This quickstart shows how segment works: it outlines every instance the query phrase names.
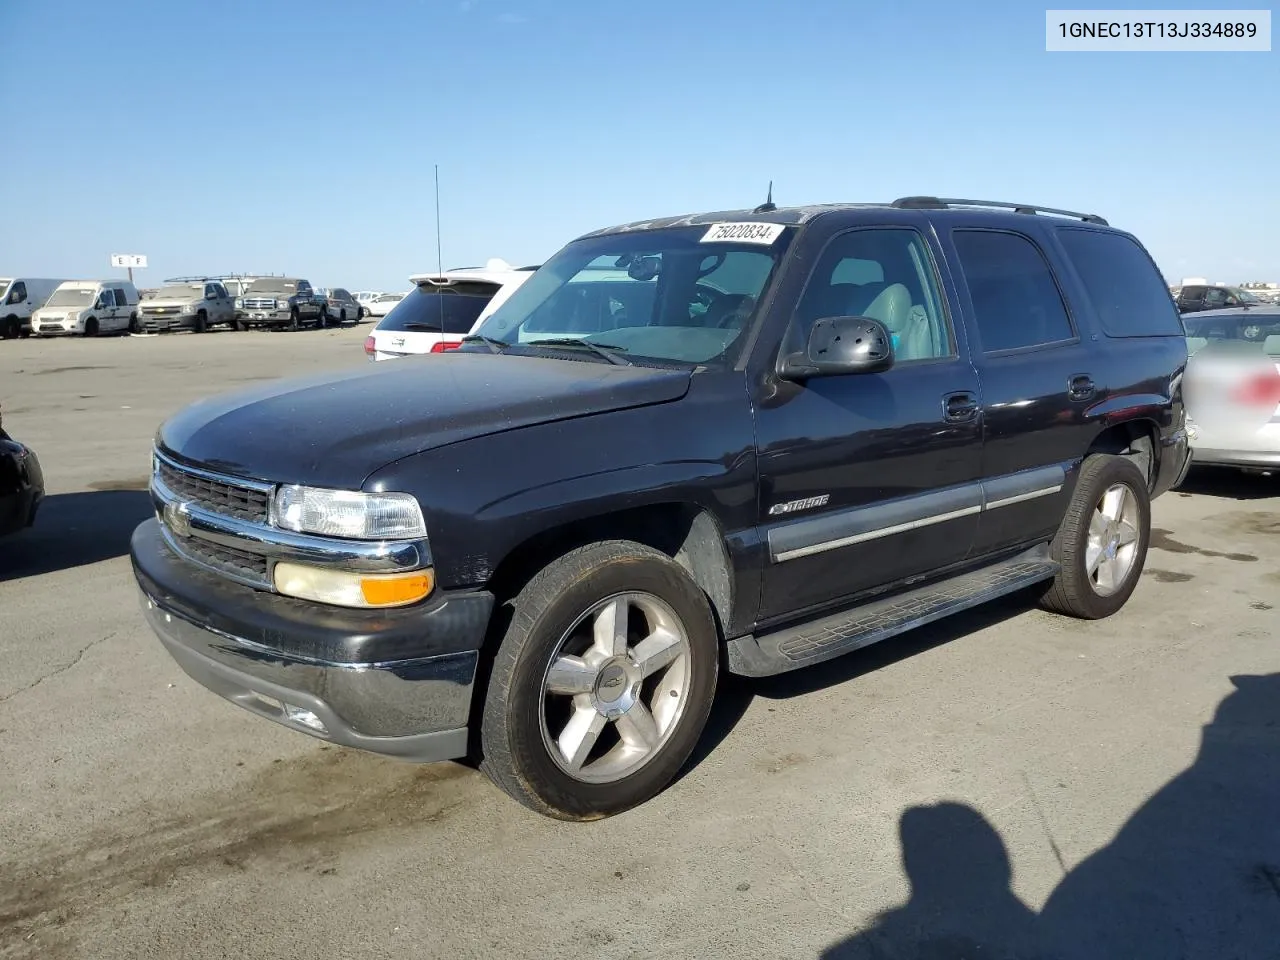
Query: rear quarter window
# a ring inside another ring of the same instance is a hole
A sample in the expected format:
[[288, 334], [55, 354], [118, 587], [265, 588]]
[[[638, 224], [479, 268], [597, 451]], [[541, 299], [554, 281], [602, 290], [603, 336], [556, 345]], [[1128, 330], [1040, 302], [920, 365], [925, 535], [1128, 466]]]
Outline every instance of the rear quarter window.
[[1085, 292], [1104, 333], [1110, 337], [1184, 336], [1183, 326], [1176, 306], [1170, 296], [1166, 284], [1146, 251], [1130, 237], [1120, 234], [1064, 227], [1058, 231], [1059, 238], [1083, 285]]

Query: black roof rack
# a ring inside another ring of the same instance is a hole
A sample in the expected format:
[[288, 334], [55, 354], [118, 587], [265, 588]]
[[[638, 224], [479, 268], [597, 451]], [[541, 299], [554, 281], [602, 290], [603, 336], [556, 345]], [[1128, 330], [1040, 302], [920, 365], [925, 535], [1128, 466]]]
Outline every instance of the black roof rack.
[[1108, 226], [1108, 221], [1097, 215], [1027, 204], [1019, 204], [994, 201], [916, 196], [896, 199], [891, 206], [904, 209], [947, 209], [954, 206], [986, 207], [1012, 210], [1016, 213], [1036, 215], [1042, 213], [1074, 218], [1085, 222]]

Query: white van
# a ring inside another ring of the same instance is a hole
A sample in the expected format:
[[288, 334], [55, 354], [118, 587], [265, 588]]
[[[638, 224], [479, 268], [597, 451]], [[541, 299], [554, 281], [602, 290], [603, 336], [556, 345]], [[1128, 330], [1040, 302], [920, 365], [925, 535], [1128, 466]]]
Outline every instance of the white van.
[[76, 334], [91, 337], [99, 334], [131, 332], [137, 329], [139, 295], [135, 286], [127, 281], [68, 280], [58, 286], [45, 305], [33, 314], [31, 324], [33, 333], [38, 336]]
[[0, 278], [0, 335], [5, 339], [29, 336], [31, 331], [31, 320], [33, 312], [43, 306], [50, 296], [64, 280], [41, 278]]

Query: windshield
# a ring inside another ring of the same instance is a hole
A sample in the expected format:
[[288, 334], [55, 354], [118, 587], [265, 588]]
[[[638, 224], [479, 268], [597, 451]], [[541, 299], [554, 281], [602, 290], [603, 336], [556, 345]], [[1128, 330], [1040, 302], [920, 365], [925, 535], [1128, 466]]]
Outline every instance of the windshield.
[[1280, 314], [1264, 315], [1229, 316], [1225, 317], [1192, 314], [1182, 316], [1187, 333], [1188, 353], [1204, 350], [1246, 352], [1256, 354], [1266, 353], [1271, 354], [1280, 353], [1280, 339], [1274, 339], [1268, 344], [1268, 338], [1280, 338]]
[[92, 303], [96, 288], [90, 287], [80, 287], [76, 288], [58, 288], [46, 303], [47, 307], [66, 307], [87, 306]]
[[203, 296], [203, 286], [197, 288], [187, 285], [169, 285], [159, 289], [152, 294], [152, 299], [170, 299], [189, 300]]
[[794, 232], [779, 225], [755, 224], [741, 231], [737, 225], [708, 225], [622, 233], [575, 241], [550, 259], [480, 326], [477, 334], [534, 349], [537, 341], [567, 338], [582, 339], [625, 350], [629, 361], [655, 360], [688, 363], [728, 362], [732, 348], [752, 322], [759, 302]]
[[297, 280], [281, 278], [264, 278], [254, 280], [246, 290], [245, 294], [293, 294], [297, 288]]
[[440, 287], [424, 284], [400, 300], [377, 326], [378, 330], [439, 332], [460, 335], [468, 334], [484, 308], [499, 287], [493, 283], [464, 282], [449, 286]]
[[10, 281], [0, 281], [0, 300], [2, 300], [6, 293], [10, 285]]
[[1250, 304], [1257, 304], [1261, 303], [1258, 297], [1246, 290], [1239, 288], [1231, 288], [1230, 292], [1242, 302]]

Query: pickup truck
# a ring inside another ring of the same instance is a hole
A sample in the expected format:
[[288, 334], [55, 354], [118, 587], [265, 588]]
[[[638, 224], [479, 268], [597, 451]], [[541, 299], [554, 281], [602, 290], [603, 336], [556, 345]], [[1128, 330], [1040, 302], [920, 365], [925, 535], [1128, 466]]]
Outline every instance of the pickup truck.
[[318, 739], [421, 762], [469, 757], [516, 800], [557, 819], [596, 820], [649, 800], [673, 781], [702, 734], [723, 669], [752, 678], [809, 668], [995, 597], [1030, 589], [1048, 609], [1083, 619], [1115, 615], [1138, 585], [1150, 539], [1150, 502], [1180, 480], [1189, 462], [1180, 384], [1188, 353], [1180, 319], [1157, 269], [1139, 240], [1095, 215], [1024, 205], [913, 196], [889, 203], [746, 209], [652, 220], [595, 231], [567, 244], [454, 350], [389, 365], [274, 382], [196, 403], [162, 424], [155, 442], [151, 488], [156, 514], [134, 532], [131, 554], [146, 619], [177, 662], [196, 681], [244, 708]]
[[296, 278], [276, 277], [255, 278], [244, 292], [235, 311], [235, 323], [238, 329], [247, 330], [256, 327], [287, 328], [296, 331], [307, 325], [318, 327], [326, 326], [328, 318], [325, 298], [316, 292], [308, 280]]

